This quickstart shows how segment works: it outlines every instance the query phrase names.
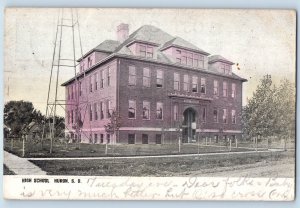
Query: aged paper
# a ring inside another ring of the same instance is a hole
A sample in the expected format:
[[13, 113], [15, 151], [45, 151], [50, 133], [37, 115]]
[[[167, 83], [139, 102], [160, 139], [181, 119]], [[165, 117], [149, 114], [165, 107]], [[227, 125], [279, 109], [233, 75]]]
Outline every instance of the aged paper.
[[59, 9], [7, 8], [5, 12], [4, 115], [4, 197], [10, 199], [127, 200], [246, 200], [287, 201], [294, 200], [295, 188], [295, 112], [296, 12], [291, 10], [230, 10], [190, 9], [126, 9], [108, 8], [82, 9], [63, 8]]

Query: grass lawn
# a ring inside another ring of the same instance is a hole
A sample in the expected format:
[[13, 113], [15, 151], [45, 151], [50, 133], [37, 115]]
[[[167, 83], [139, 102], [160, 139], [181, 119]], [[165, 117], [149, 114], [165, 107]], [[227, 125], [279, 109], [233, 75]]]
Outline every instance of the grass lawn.
[[[276, 161], [283, 161], [287, 158], [292, 160], [294, 157], [294, 152], [266, 152], [268, 153], [246, 154], [210, 155], [211, 156], [195, 156], [171, 158], [143, 158], [125, 159], [121, 158], [113, 159], [114, 158], [103, 160], [99, 159], [81, 160], [77, 159], [71, 160], [37, 160], [31, 161], [45, 171], [50, 175], [67, 175], [90, 176], [186, 176], [190, 175], [197, 170], [197, 175], [201, 176], [202, 174], [213, 173], [223, 168], [232, 169], [242, 165], [261, 163], [265, 164]], [[251, 172], [248, 173], [251, 177]], [[259, 175], [254, 177], [260, 177]]]
[[[55, 141], [53, 148], [53, 152], [51, 155], [49, 152], [49, 141], [43, 143], [43, 150], [40, 144], [32, 142], [27, 142], [25, 145], [25, 157], [88, 157], [111, 156], [122, 156], [145, 155], [157, 155], [176, 154], [187, 154], [204, 153], [227, 152], [229, 151], [229, 147], [222, 144], [220, 144], [224, 146], [206, 146], [203, 144], [197, 145], [199, 144], [182, 144], [180, 153], [179, 153], [179, 149], [178, 144], [133, 144], [135, 145], [126, 144], [108, 145], [107, 156], [105, 153], [106, 145], [102, 144], [80, 144], [80, 149], [76, 148], [76, 144], [62, 144]], [[22, 141], [18, 140], [13, 142], [13, 149], [10, 141], [5, 141], [5, 150], [22, 157]], [[234, 148], [234, 144], [231, 151], [251, 151], [251, 149], [245, 148]]]

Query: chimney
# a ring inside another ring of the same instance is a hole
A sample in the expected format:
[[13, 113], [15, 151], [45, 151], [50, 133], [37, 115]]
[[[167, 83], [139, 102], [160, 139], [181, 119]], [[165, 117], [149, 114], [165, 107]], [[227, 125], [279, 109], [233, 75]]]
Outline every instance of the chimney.
[[129, 25], [127, 24], [121, 23], [121, 24], [117, 26], [117, 40], [122, 43], [122, 42], [128, 38], [129, 34]]

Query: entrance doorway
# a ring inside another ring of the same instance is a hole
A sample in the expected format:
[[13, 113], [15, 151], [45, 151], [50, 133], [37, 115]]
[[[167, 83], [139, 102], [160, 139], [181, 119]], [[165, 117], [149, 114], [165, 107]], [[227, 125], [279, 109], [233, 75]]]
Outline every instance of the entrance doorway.
[[188, 143], [195, 142], [196, 140], [196, 112], [193, 108], [189, 108], [185, 110], [183, 114], [184, 118], [183, 125], [182, 134], [183, 132], [182, 138], [182, 142], [184, 143]]

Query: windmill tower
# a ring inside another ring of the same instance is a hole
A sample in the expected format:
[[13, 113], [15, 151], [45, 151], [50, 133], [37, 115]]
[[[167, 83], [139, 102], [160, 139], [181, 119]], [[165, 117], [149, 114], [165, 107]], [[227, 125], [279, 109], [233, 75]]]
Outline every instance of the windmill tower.
[[[49, 125], [49, 134], [47, 135], [50, 139], [50, 154], [53, 150], [53, 142], [55, 138], [59, 136], [56, 131], [56, 125], [60, 125], [57, 120], [58, 110], [64, 110], [66, 105], [75, 105], [76, 113], [75, 112], [76, 117], [74, 118], [78, 121], [78, 107], [79, 103], [78, 96], [74, 103], [67, 103], [65, 99], [65, 94], [64, 89], [60, 88], [61, 81], [66, 79], [66, 77], [75, 77], [75, 83], [79, 82], [78, 81], [77, 76], [77, 66], [79, 65], [76, 61], [76, 55], [83, 56], [80, 30], [78, 18], [78, 14], [77, 10], [73, 9], [61, 9], [58, 14], [54, 45], [51, 68], [48, 89], [46, 111], [46, 115], [47, 121], [44, 122], [43, 127], [42, 138], [42, 142], [46, 135], [46, 126]], [[78, 122], [75, 122], [76, 126], [74, 128], [78, 136], [79, 129]]]

